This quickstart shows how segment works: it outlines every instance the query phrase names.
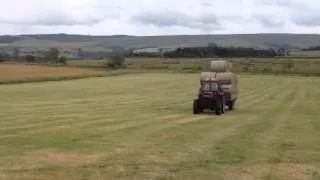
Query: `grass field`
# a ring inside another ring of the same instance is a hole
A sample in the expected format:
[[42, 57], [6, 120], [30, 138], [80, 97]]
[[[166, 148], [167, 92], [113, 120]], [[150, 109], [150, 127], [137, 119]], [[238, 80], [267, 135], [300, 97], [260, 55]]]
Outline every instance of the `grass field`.
[[78, 77], [97, 76], [101, 76], [105, 74], [105, 72], [101, 71], [80, 68], [64, 67], [45, 66], [35, 65], [13, 64], [0, 64], [0, 83], [24, 82], [27, 81], [36, 81], [51, 80]]
[[[237, 73], [260, 74], [289, 74], [293, 75], [314, 76], [320, 76], [320, 63], [319, 59], [313, 58], [310, 59], [306, 58], [222, 58], [227, 60], [233, 64], [232, 71]], [[179, 72], [196, 72], [207, 71], [209, 67], [210, 61], [214, 60], [214, 58], [147, 58], [127, 58], [126, 63], [127, 69], [146, 70], [161, 70]], [[107, 60], [71, 60], [67, 62], [70, 66], [90, 68], [105, 68], [104, 64]], [[287, 63], [291, 60], [292, 62], [292, 68], [287, 70]]]
[[142, 74], [95, 78], [68, 81], [7, 85], [0, 86], [0, 179], [149, 179], [221, 179], [302, 180], [307, 179], [313, 180], [320, 179], [320, 129], [319, 97], [320, 79], [312, 77], [258, 76], [241, 75], [239, 100], [235, 111], [219, 116], [212, 114], [193, 115], [191, 107], [198, 89], [199, 74], [177, 74], [147, 73]]

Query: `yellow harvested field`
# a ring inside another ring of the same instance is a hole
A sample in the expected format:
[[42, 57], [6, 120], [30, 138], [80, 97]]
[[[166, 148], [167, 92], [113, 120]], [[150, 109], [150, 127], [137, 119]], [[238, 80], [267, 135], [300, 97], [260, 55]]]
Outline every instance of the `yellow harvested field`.
[[34, 65], [12, 64], [1, 64], [0, 67], [0, 81], [8, 81], [26, 79], [35, 79], [51, 77], [59, 77], [78, 76], [101, 75], [106, 73], [102, 71], [86, 69], [69, 67], [58, 67], [46, 66]]

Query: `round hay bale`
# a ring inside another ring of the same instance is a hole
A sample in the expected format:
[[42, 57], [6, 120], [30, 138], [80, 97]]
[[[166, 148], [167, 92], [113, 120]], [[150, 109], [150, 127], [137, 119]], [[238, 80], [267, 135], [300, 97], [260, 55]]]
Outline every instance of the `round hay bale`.
[[211, 79], [211, 78], [216, 76], [216, 73], [214, 72], [201, 72], [200, 75], [200, 81], [204, 81], [210, 79]]
[[237, 79], [238, 81], [236, 74], [231, 72], [220, 72], [216, 74], [217, 79], [219, 80], [221, 84], [237, 84]]
[[211, 61], [210, 66], [210, 70], [214, 72], [231, 72], [232, 70], [232, 64], [229, 62], [225, 60], [214, 60], [216, 61]]
[[223, 89], [227, 92], [230, 92], [231, 94], [231, 98], [233, 99], [237, 99], [239, 91], [238, 84], [238, 78], [237, 74], [230, 72], [221, 72], [216, 74], [218, 80], [221, 84]]

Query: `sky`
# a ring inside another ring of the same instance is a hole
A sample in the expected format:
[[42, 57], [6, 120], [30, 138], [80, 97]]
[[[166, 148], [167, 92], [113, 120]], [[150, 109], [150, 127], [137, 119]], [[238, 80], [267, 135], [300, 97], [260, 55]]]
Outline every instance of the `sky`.
[[32, 34], [44, 34], [59, 33], [93, 35], [115, 35], [119, 34], [134, 35], [162, 35], [193, 34], [232, 34], [255, 33], [320, 33], [320, 0], [203, 0], [102, 0], [8, 0], [0, 0], [1, 5], [0, 18], [0, 34], [5, 35]]

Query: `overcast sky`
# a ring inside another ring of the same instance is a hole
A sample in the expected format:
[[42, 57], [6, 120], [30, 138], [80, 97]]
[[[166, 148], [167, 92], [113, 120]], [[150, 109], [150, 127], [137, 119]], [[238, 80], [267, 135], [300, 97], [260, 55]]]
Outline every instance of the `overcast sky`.
[[179, 34], [207, 34], [246, 33], [320, 33], [320, 0], [135, 0], [27, 0], [0, 0], [1, 4], [0, 17], [0, 34], [14, 34], [57, 33], [103, 35], [125, 34], [132, 35], [156, 35]]

